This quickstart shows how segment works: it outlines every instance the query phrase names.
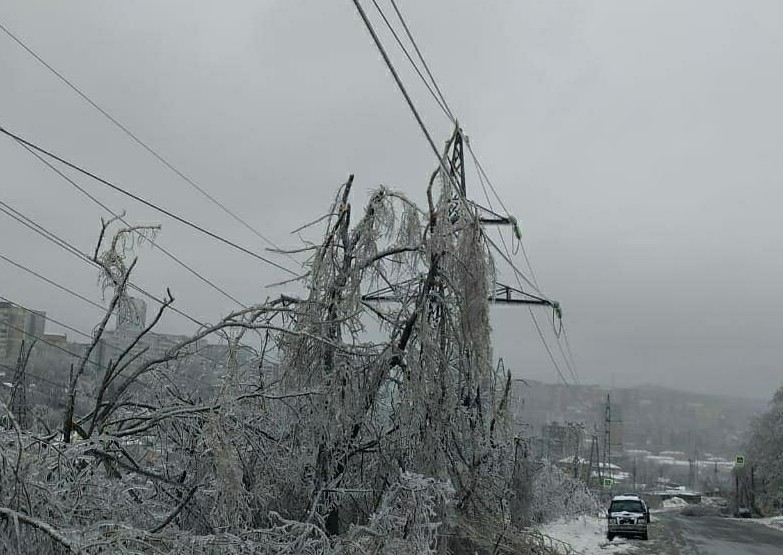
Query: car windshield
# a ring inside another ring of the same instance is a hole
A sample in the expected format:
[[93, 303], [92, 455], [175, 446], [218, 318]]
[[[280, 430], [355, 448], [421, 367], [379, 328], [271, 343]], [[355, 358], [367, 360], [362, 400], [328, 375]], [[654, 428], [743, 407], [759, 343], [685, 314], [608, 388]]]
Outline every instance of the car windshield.
[[641, 502], [637, 500], [617, 500], [612, 502], [610, 508], [610, 512], [624, 512], [645, 513]]

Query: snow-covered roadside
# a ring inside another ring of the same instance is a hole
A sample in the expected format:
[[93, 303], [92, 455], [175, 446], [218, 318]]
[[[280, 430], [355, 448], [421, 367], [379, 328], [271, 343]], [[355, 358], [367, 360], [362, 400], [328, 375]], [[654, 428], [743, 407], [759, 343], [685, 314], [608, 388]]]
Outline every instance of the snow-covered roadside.
[[752, 522], [757, 522], [774, 529], [783, 530], [783, 516], [776, 516], [774, 517], [762, 518], [756, 519], [752, 519]]
[[572, 520], [556, 522], [544, 525], [539, 529], [542, 533], [558, 541], [569, 544], [575, 552], [581, 555], [632, 553], [637, 547], [633, 542], [620, 538], [616, 538], [610, 543], [606, 538], [605, 517], [582, 516]]
[[689, 505], [689, 503], [683, 499], [675, 496], [669, 499], [665, 499], [662, 504], [664, 509], [670, 509], [681, 508], [685, 507]]

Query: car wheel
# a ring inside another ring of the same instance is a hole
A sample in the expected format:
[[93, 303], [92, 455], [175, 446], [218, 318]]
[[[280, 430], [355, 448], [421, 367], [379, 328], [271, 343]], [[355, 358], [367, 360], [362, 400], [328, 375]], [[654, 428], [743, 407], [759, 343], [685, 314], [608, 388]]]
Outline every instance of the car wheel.
[[613, 540], [614, 536], [615, 535], [611, 533], [607, 533], [607, 540], [611, 542]]
[[648, 539], [648, 533], [646, 532], [642, 534], [641, 538], [642, 540], [647, 541]]

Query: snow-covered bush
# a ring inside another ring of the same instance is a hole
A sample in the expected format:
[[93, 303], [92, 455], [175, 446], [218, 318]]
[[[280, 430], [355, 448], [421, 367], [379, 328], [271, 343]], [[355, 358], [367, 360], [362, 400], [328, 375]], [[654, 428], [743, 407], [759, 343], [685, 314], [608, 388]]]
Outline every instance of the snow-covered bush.
[[544, 464], [533, 474], [532, 483], [531, 518], [533, 523], [546, 523], [562, 518], [566, 519], [585, 514], [595, 514], [601, 512], [602, 507], [599, 501], [589, 490], [583, 481], [568, 475], [554, 465]]
[[427, 478], [415, 473], [403, 472], [398, 479], [384, 492], [379, 508], [369, 519], [367, 525], [353, 527], [345, 543], [345, 553], [373, 553], [393, 555], [407, 555], [413, 553], [425, 555], [435, 553], [441, 521], [453, 499], [454, 490], [449, 483]]
[[748, 443], [748, 461], [755, 469], [757, 486], [755, 499], [758, 509], [764, 513], [773, 514], [778, 507], [781, 497], [780, 493], [783, 489], [783, 386], [781, 386], [774, 395], [771, 401], [769, 410], [754, 421], [751, 427], [751, 434]]

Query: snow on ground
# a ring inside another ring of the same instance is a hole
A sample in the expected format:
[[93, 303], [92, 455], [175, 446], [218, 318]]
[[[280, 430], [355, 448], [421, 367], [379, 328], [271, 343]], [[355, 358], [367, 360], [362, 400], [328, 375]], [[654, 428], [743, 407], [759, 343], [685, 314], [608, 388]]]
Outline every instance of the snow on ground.
[[606, 538], [606, 517], [583, 516], [576, 519], [551, 523], [541, 527], [540, 531], [553, 539], [570, 545], [575, 552], [581, 555], [614, 554], [631, 553], [638, 547], [631, 541], [616, 537], [611, 543]]
[[753, 522], [758, 522], [767, 526], [773, 528], [780, 530], [783, 530], [783, 516], [777, 516], [775, 517], [763, 518], [757, 519], [753, 519]]
[[662, 504], [664, 508], [679, 508], [684, 507], [689, 505], [689, 503], [683, 499], [675, 496], [669, 499], [664, 500]]

